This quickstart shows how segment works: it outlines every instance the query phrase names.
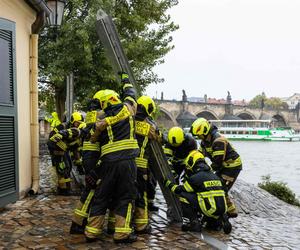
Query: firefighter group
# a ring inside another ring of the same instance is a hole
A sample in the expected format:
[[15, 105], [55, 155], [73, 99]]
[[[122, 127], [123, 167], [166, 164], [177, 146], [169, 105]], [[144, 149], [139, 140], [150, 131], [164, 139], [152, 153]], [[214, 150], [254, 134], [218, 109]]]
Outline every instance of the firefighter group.
[[[94, 94], [88, 105], [85, 120], [81, 112], [74, 112], [71, 116], [70, 121], [61, 123], [54, 111], [50, 120], [52, 129], [49, 135], [48, 146], [51, 157], [52, 165], [56, 169], [57, 177], [57, 194], [62, 195], [69, 195], [71, 190], [71, 176], [72, 168], [76, 167], [76, 171], [84, 177], [84, 186], [73, 213], [70, 230], [70, 234], [84, 234], [87, 242], [93, 242], [102, 238], [103, 232], [113, 235], [114, 243], [130, 243], [136, 241], [138, 234], [151, 234], [151, 227], [148, 213], [159, 209], [153, 202], [158, 181], [162, 187], [170, 190], [179, 200], [182, 212], [182, 231], [188, 231], [201, 232], [202, 227], [218, 231], [222, 230], [228, 235], [231, 231], [231, 224], [228, 219], [237, 217], [237, 210], [228, 193], [238, 176], [242, 168], [242, 163], [239, 155], [227, 139], [218, 132], [218, 128], [203, 118], [198, 118], [192, 123], [189, 133], [185, 132], [179, 127], [171, 127], [167, 133], [162, 134], [153, 118], [156, 111], [155, 102], [148, 96], [136, 97], [136, 92], [129, 80], [128, 75], [124, 72], [120, 74], [122, 86], [120, 93], [110, 89], [100, 90]], [[169, 179], [164, 177], [160, 180], [155, 179], [152, 168], [153, 160], [151, 156], [150, 142], [156, 140], [162, 147], [167, 161], [174, 178]]]

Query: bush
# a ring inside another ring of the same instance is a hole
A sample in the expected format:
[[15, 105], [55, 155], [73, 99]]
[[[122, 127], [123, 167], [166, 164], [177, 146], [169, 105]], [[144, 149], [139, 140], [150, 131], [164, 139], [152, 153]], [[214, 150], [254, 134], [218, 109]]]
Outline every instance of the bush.
[[300, 203], [296, 196], [292, 191], [287, 185], [288, 184], [278, 181], [271, 181], [270, 175], [265, 175], [267, 176], [262, 176], [262, 183], [258, 183], [258, 186], [271, 194], [284, 201], [288, 203], [293, 205], [300, 206]]

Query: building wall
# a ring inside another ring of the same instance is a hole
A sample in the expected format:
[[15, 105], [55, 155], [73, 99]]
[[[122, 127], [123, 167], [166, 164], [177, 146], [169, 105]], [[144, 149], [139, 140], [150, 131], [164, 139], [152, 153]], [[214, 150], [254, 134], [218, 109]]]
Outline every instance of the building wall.
[[295, 109], [296, 106], [300, 100], [300, 94], [296, 94], [296, 93], [292, 96], [287, 98], [286, 102], [288, 105], [290, 109]]
[[31, 25], [35, 19], [36, 14], [34, 10], [29, 7], [23, 0], [0, 0], [0, 17], [7, 19], [16, 23], [16, 71], [17, 93], [18, 115], [18, 141], [19, 145], [18, 149], [19, 165], [19, 190], [21, 195], [31, 187], [31, 148], [30, 125], [30, 72], [29, 68], [30, 50], [29, 41], [30, 43]]

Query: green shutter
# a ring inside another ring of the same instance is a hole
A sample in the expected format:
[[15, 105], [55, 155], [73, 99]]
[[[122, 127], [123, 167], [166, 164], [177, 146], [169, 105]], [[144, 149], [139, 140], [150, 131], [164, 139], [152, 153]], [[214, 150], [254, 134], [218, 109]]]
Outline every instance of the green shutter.
[[0, 19], [0, 207], [2, 207], [9, 203], [17, 200], [19, 191], [18, 188], [18, 157], [17, 118], [16, 89], [16, 73], [15, 39], [15, 23], [5, 19]]

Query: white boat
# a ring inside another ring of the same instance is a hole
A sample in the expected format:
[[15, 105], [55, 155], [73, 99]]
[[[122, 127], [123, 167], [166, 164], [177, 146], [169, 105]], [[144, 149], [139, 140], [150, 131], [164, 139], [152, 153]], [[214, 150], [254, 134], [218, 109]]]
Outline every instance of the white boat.
[[274, 141], [300, 141], [300, 134], [296, 134], [294, 130], [290, 127], [274, 127], [274, 124], [272, 120], [210, 120], [210, 122], [218, 127], [220, 133], [222, 134], [227, 138], [231, 140], [253, 140]]

